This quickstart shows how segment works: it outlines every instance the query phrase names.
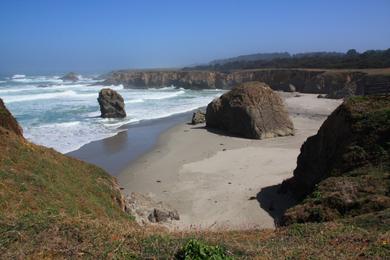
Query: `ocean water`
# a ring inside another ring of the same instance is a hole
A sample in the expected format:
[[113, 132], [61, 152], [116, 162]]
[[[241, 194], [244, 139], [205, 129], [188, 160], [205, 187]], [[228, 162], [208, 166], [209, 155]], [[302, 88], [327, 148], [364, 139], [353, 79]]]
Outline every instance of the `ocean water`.
[[224, 90], [194, 90], [180, 89], [173, 86], [159, 86], [159, 88], [139, 89], [125, 89], [121, 86], [108, 86], [118, 92], [124, 97], [127, 117], [123, 119], [104, 119], [99, 117], [100, 112], [97, 100], [99, 90], [106, 86], [98, 85], [99, 81], [91, 77], [84, 76], [77, 83], [64, 82], [57, 76], [36, 76], [14, 75], [7, 78], [0, 78], [0, 96], [23, 128], [25, 137], [34, 143], [53, 148], [62, 153], [73, 151], [90, 142], [112, 136], [125, 129], [119, 127], [128, 124], [136, 124], [142, 120], [162, 118], [179, 113], [186, 112], [206, 105], [213, 99], [222, 94]]

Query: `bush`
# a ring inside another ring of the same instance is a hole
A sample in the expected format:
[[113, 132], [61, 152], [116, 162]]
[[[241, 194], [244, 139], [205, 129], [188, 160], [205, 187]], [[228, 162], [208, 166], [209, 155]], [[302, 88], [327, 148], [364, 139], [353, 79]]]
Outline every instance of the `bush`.
[[191, 239], [182, 247], [176, 255], [176, 259], [181, 260], [204, 260], [202, 259], [218, 260], [233, 259], [233, 257], [228, 256], [223, 248], [217, 245], [215, 246], [208, 245], [201, 241], [195, 239]]

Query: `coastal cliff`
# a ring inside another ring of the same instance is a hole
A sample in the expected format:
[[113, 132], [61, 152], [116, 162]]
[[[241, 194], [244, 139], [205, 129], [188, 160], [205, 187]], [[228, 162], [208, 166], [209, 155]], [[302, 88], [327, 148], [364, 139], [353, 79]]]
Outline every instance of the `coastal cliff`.
[[287, 211], [284, 217], [284, 223], [289, 224], [299, 222], [314, 222], [329, 221], [344, 217], [353, 217], [372, 212], [377, 212], [390, 208], [389, 190], [390, 186], [389, 173], [390, 102], [387, 96], [370, 97], [356, 97], [348, 99], [333, 112], [323, 124], [316, 135], [309, 137], [302, 146], [293, 177], [285, 181], [282, 186], [282, 191], [290, 190], [299, 199], [304, 199], [301, 203]]
[[306, 93], [327, 94], [329, 98], [341, 98], [347, 96], [358, 94], [364, 94], [372, 82], [384, 84], [384, 88], [380, 89], [376, 88], [373, 92], [380, 91], [390, 92], [390, 70], [385, 69], [379, 70], [329, 70], [307, 69], [260, 69], [258, 70], [241, 70], [228, 72], [208, 71], [199, 71], [195, 70], [189, 71], [182, 70], [148, 71], [135, 71], [127, 70], [115, 71], [109, 74], [103, 83], [105, 85], [117, 85], [121, 84], [126, 88], [141, 88], [171, 86], [192, 89], [229, 89], [235, 85], [250, 81], [258, 81], [266, 83], [274, 90], [291, 91], [296, 91]]

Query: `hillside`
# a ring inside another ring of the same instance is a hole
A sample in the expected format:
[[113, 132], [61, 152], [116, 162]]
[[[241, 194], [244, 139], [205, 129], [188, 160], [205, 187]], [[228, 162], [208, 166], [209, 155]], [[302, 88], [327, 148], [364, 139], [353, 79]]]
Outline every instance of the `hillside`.
[[353, 49], [351, 49], [345, 53], [329, 52], [297, 53], [297, 54], [291, 55], [287, 53], [283, 56], [271, 55], [267, 56], [263, 54], [256, 59], [256, 55], [247, 55], [242, 58], [238, 57], [229, 59], [222, 60], [219, 62], [213, 62], [207, 65], [202, 65], [185, 69], [193, 70], [195, 69], [200, 70], [227, 71], [236, 70], [266, 68], [309, 68], [332, 69], [356, 69], [379, 68], [386, 68], [390, 67], [390, 49], [382, 50], [368, 50], [362, 53], [360, 53]]
[[199, 256], [199, 259], [208, 259], [212, 255], [221, 257], [215, 259], [245, 259], [306, 258], [310, 257], [331, 258], [335, 256], [348, 258], [365, 257], [381, 257], [388, 256], [390, 252], [390, 240], [389, 225], [390, 213], [388, 209], [368, 214], [361, 215], [357, 218], [346, 218], [335, 222], [296, 224], [274, 230], [262, 230], [219, 232], [196, 231], [182, 232], [169, 232], [159, 227], [138, 227], [123, 210], [124, 202], [115, 180], [102, 170], [96, 167], [74, 159], [69, 158], [50, 149], [32, 144], [26, 140], [11, 126], [16, 122], [3, 105], [0, 109], [1, 118], [0, 135], [0, 218], [0, 254], [3, 259], [28, 258], [36, 259], [51, 258], [126, 259], [170, 259], [174, 258], [181, 259], [185, 256]]
[[288, 210], [285, 215], [284, 224], [290, 224], [295, 222], [322, 221], [329, 221], [348, 216], [353, 217], [372, 212], [376, 212], [390, 208], [390, 100], [388, 96], [356, 97], [348, 99], [331, 114], [321, 127], [316, 135], [308, 138], [302, 146], [293, 177], [283, 183], [283, 189], [291, 191], [299, 199], [305, 199], [299, 205]]

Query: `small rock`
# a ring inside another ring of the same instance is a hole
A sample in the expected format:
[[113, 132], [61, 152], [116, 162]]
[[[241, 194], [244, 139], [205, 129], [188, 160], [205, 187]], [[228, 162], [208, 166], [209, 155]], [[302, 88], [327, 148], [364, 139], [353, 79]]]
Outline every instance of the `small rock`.
[[68, 73], [59, 79], [62, 79], [64, 81], [70, 81], [75, 82], [79, 80], [79, 76], [75, 73], [73, 72], [69, 72], [71, 73]]
[[192, 118], [191, 124], [196, 125], [196, 124], [200, 124], [205, 122], [205, 116], [206, 116], [204, 112], [200, 111], [197, 111], [193, 113], [193, 117]]

